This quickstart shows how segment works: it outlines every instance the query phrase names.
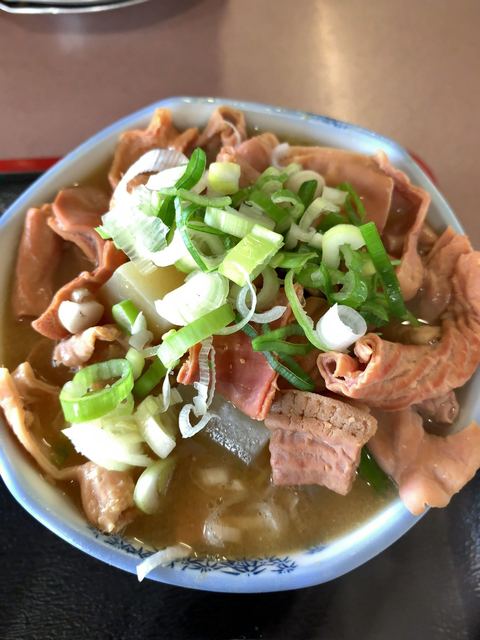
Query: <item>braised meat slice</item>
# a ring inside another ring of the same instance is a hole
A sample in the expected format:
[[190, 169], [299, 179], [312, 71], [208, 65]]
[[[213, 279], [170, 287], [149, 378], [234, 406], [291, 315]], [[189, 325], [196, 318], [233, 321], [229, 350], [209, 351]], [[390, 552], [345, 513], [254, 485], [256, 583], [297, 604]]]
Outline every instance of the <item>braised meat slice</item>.
[[16, 319], [27, 316], [37, 317], [43, 313], [49, 304], [54, 292], [54, 276], [60, 261], [62, 249], [62, 240], [49, 226], [48, 221], [51, 214], [51, 205], [45, 205], [40, 208], [32, 208], [28, 210], [18, 251], [13, 292], [13, 309]]
[[451, 497], [471, 480], [480, 466], [480, 426], [473, 422], [460, 431], [448, 436], [440, 436], [429, 434], [424, 430], [421, 417], [411, 408], [396, 412], [377, 412], [379, 423], [378, 431], [369, 443], [369, 448], [381, 468], [394, 479], [398, 486], [400, 496], [406, 507], [415, 515], [422, 513], [427, 505], [434, 507], [445, 507], [450, 501]]
[[272, 432], [270, 443], [271, 462], [274, 484], [281, 485], [317, 484], [322, 485], [344, 496], [351, 490], [363, 445], [374, 435], [377, 427], [377, 420], [368, 413], [339, 400], [312, 393], [290, 390], [280, 394], [277, 400], [273, 403], [270, 411], [265, 420], [265, 424]]
[[131, 522], [137, 513], [133, 500], [134, 486], [133, 480], [126, 471], [113, 471], [105, 469], [89, 461], [78, 468], [78, 479], [80, 484], [82, 504], [89, 521], [108, 533], [118, 531]]

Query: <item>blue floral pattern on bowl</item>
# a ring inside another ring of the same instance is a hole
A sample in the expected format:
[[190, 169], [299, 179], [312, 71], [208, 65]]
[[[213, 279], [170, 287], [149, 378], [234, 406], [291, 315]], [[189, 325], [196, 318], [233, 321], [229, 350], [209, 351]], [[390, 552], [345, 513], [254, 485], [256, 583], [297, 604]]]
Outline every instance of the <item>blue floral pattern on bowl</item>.
[[[180, 559], [172, 562], [167, 566], [171, 568], [178, 568], [183, 571], [188, 570], [198, 571], [202, 573], [217, 571], [230, 575], [257, 575], [268, 570], [279, 574], [293, 572], [299, 565], [287, 555], [281, 557], [275, 556], [253, 559], [242, 558], [238, 559], [227, 559], [211, 557], [198, 557], [194, 556]], [[141, 545], [136, 547], [132, 542], [117, 534], [107, 534], [88, 524], [88, 529], [96, 539], [122, 552], [136, 556], [140, 561], [155, 553], [156, 549], [149, 549]]]

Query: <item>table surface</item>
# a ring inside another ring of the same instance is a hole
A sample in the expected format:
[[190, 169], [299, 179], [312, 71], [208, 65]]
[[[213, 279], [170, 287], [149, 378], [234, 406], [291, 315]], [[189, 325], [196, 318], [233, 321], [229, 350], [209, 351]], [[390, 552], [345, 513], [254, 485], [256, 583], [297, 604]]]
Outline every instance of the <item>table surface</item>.
[[[405, 0], [401, 3], [386, 0], [152, 0], [144, 5], [91, 16], [0, 16], [0, 158], [61, 155], [111, 121], [153, 101], [172, 95], [212, 95], [254, 100], [321, 113], [363, 125], [391, 137], [417, 153], [433, 167], [443, 191], [476, 245], [480, 245], [477, 205], [480, 95], [480, 39], [478, 35], [480, 4], [477, 0]], [[135, 578], [93, 560], [56, 538], [21, 510], [0, 485], [0, 635], [2, 639], [49, 638], [262, 638], [471, 639], [480, 637], [480, 480], [478, 476], [446, 510], [432, 512], [401, 540], [373, 561], [333, 583], [297, 592], [251, 596], [211, 595], [151, 583], [137, 584]], [[4, 206], [25, 184], [2, 184], [0, 190]]]

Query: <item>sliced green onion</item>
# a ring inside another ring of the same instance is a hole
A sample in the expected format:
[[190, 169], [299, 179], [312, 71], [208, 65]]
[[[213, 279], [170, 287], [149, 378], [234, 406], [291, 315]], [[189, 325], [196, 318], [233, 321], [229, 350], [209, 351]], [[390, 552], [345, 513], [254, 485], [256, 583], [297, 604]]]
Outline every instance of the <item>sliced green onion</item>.
[[285, 245], [285, 249], [292, 249], [296, 247], [299, 242], [304, 242], [309, 244], [313, 244], [316, 248], [322, 248], [322, 234], [318, 233], [312, 228], [305, 230], [293, 222], [286, 236]]
[[129, 335], [131, 335], [133, 326], [140, 312], [134, 303], [130, 300], [126, 299], [112, 306], [112, 315], [115, 322], [123, 331]]
[[205, 207], [209, 206], [216, 207], [224, 207], [231, 204], [231, 198], [227, 196], [212, 197], [200, 195], [186, 189], [173, 187], [159, 190], [160, 195], [168, 197], [179, 198], [200, 207]]
[[130, 348], [127, 352], [125, 356], [132, 368], [132, 372], [134, 380], [138, 379], [142, 373], [145, 363], [145, 359], [143, 355], [136, 349]]
[[218, 229], [210, 226], [204, 222], [200, 220], [189, 220], [187, 224], [188, 228], [191, 230], [203, 233], [224, 237], [225, 233]]
[[316, 198], [309, 206], [306, 210], [300, 221], [299, 226], [305, 230], [309, 229], [317, 219], [320, 216], [325, 212], [335, 213], [339, 211], [339, 208], [321, 196]]
[[369, 222], [358, 228], [364, 240], [368, 252], [382, 283], [388, 302], [392, 314], [399, 318], [405, 318], [409, 315], [404, 302], [397, 276], [384, 247], [376, 226], [374, 222]]
[[354, 249], [358, 249], [365, 245], [366, 241], [360, 229], [354, 225], [340, 224], [330, 229], [323, 235], [322, 250], [322, 261], [327, 267], [337, 269], [340, 263], [340, 246], [345, 244], [350, 246]]
[[155, 300], [155, 308], [157, 313], [173, 325], [184, 326], [226, 303], [229, 292], [229, 283], [227, 279], [217, 272], [205, 273], [201, 271], [195, 271], [188, 275], [183, 285], [169, 292], [161, 299]]
[[329, 229], [335, 226], [340, 224], [344, 224], [348, 221], [343, 214], [332, 212], [326, 214], [322, 216], [317, 227], [318, 230], [324, 233]]
[[302, 253], [298, 252], [280, 251], [270, 260], [270, 266], [274, 268], [291, 269], [297, 270], [302, 269], [310, 260], [319, 260], [319, 255], [314, 252], [306, 252]]
[[163, 336], [163, 340], [158, 351], [158, 356], [167, 368], [171, 368], [175, 362], [185, 354], [189, 348], [221, 330], [234, 320], [235, 316], [230, 304], [225, 304], [221, 307], [208, 313], [186, 326], [176, 331], [171, 331]]
[[293, 220], [298, 220], [303, 214], [305, 207], [299, 196], [287, 189], [282, 189], [275, 192], [271, 195], [271, 199], [274, 204], [279, 205], [285, 204], [288, 205], [286, 209]]
[[330, 202], [338, 206], [342, 206], [347, 198], [347, 194], [345, 191], [327, 186], [324, 186], [322, 193], [322, 197], [323, 197]]
[[298, 323], [302, 328], [308, 340], [317, 348], [323, 351], [327, 351], [330, 349], [322, 340], [315, 330], [313, 321], [304, 310], [296, 293], [293, 282], [294, 273], [291, 269], [287, 274], [284, 281], [285, 293], [290, 304], [293, 313]]
[[[134, 382], [132, 368], [129, 362], [124, 359], [114, 359], [105, 362], [97, 363], [87, 366], [76, 373], [72, 381], [66, 383], [62, 389], [59, 398], [66, 421], [71, 422], [79, 422], [90, 421], [103, 416], [116, 408], [118, 404], [124, 400], [132, 390]], [[97, 391], [91, 391], [92, 386], [100, 382], [108, 381], [113, 378], [118, 378], [115, 382]]]
[[336, 304], [334, 304], [320, 319], [316, 327], [316, 333], [328, 348], [328, 350], [340, 351], [344, 351], [354, 343], [367, 332], [367, 326], [363, 317], [355, 310], [350, 307]]
[[298, 196], [304, 205], [304, 209], [307, 209], [312, 202], [314, 198], [318, 185], [318, 180], [308, 180], [302, 183], [298, 191]]
[[342, 287], [340, 291], [331, 294], [332, 299], [336, 302], [357, 309], [361, 304], [365, 302], [368, 296], [369, 292], [368, 286], [364, 280], [357, 272], [350, 270], [345, 275], [343, 278]]
[[214, 207], [207, 207], [205, 214], [205, 223], [229, 235], [232, 235], [240, 239], [245, 237], [257, 223], [257, 221], [244, 215], [233, 209], [221, 209]]
[[178, 431], [178, 415], [175, 409], [170, 409], [163, 411], [164, 406], [162, 402], [152, 396], [148, 396], [138, 406], [134, 416], [141, 434], [148, 446], [162, 459], [167, 457], [176, 446], [176, 435]]
[[219, 273], [225, 276], [243, 288], [249, 279], [253, 281], [268, 263], [283, 244], [283, 237], [279, 234], [258, 225], [255, 225], [249, 233], [234, 247], [229, 251], [218, 268]]
[[264, 342], [260, 343], [255, 346], [252, 341], [252, 346], [254, 351], [267, 351], [274, 352], [283, 357], [285, 355], [307, 355], [314, 347], [310, 344], [293, 343], [283, 340], [274, 340], [270, 341], [266, 340]]
[[362, 449], [360, 462], [358, 468], [358, 475], [374, 489], [378, 492], [385, 492], [391, 484], [389, 477], [385, 474], [369, 451], [365, 445]]
[[138, 479], [135, 487], [133, 499], [136, 506], [145, 513], [149, 514], [153, 514], [159, 511], [162, 505], [161, 496], [165, 494], [174, 471], [176, 463], [174, 457], [167, 460], [158, 460], [145, 469]]
[[[262, 352], [265, 358], [273, 370], [289, 382], [294, 387], [304, 391], [314, 391], [315, 385], [313, 381], [307, 373], [302, 369], [298, 363], [287, 355], [282, 357], [286, 364], [283, 364], [279, 361], [269, 352]], [[257, 332], [248, 324], [241, 329], [251, 338], [257, 338]]]
[[262, 335], [255, 338], [253, 342], [256, 342], [257, 345], [266, 340], [280, 340], [292, 336], [305, 336], [304, 331], [298, 323], [292, 323], [282, 327], [278, 328], [274, 330], [270, 330], [269, 327], [265, 327]]
[[253, 205], [247, 205], [246, 203], [242, 203], [238, 210], [241, 214], [267, 228], [273, 231], [275, 228], [275, 221], [270, 218], [261, 211], [260, 209]]
[[255, 189], [249, 196], [248, 202], [250, 202], [256, 205], [270, 218], [275, 221], [277, 230], [281, 232], [285, 231], [290, 225], [291, 220], [287, 211], [283, 208], [273, 203], [270, 197], [261, 191]]
[[314, 193], [314, 197], [317, 197], [321, 195], [325, 182], [324, 178], [318, 172], [311, 170], [305, 170], [303, 169], [299, 171], [291, 174], [286, 184], [287, 188], [298, 194], [301, 187], [305, 182], [315, 181], [317, 183], [316, 188]]
[[247, 199], [249, 195], [252, 190], [251, 186], [241, 189], [230, 196], [232, 201], [231, 206], [237, 208]]
[[[193, 152], [183, 174], [178, 180], [175, 185], [176, 188], [191, 189], [197, 184], [202, 177], [206, 166], [206, 153], [198, 146]], [[166, 197], [159, 211], [159, 216], [169, 228], [171, 227], [175, 217], [175, 209], [172, 197]]]
[[230, 162], [214, 162], [210, 164], [208, 171], [208, 186], [217, 193], [224, 195], [228, 195], [236, 193], [239, 188], [239, 181], [241, 173], [241, 168], [239, 164]]
[[154, 361], [143, 375], [137, 379], [133, 387], [133, 393], [136, 399], [143, 399], [159, 384], [164, 377], [167, 371], [166, 367], [163, 364], [158, 357], [155, 357]]
[[348, 195], [344, 203], [345, 209], [349, 218], [353, 224], [360, 224], [364, 222], [366, 217], [366, 213], [364, 205], [361, 199], [353, 187], [350, 183], [345, 182], [337, 186], [338, 190], [345, 191]]
[[[221, 256], [216, 256], [212, 257], [206, 256], [197, 248], [194, 242], [194, 238], [190, 234], [188, 227], [189, 218], [197, 211], [195, 205], [183, 207], [179, 198], [175, 198], [174, 202], [176, 226], [187, 249], [192, 259], [195, 263], [202, 271], [207, 272], [216, 268], [221, 260]], [[211, 238], [208, 242], [212, 242]], [[185, 260], [182, 257], [181, 261]]]
[[261, 273], [262, 281], [262, 288], [257, 294], [257, 305], [256, 307], [259, 312], [264, 311], [269, 308], [274, 304], [280, 288], [280, 281], [275, 270], [270, 266], [266, 266]]
[[155, 268], [152, 262], [152, 255], [156, 252], [163, 250], [167, 245], [167, 237], [169, 229], [160, 218], [144, 214], [136, 208], [127, 206], [121, 209], [113, 209], [102, 216], [103, 229], [112, 239], [116, 247], [123, 251], [142, 272], [147, 273]]
[[358, 310], [367, 323], [378, 327], [388, 323], [389, 319], [388, 310], [387, 311], [388, 304], [387, 300], [379, 297], [373, 300], [368, 300], [361, 305]]
[[95, 420], [75, 423], [61, 432], [71, 441], [77, 451], [99, 466], [112, 471], [124, 471], [136, 466], [146, 467], [154, 461], [144, 453], [142, 439], [132, 418], [120, 420], [118, 418], [108, 421], [106, 416], [103, 421]]

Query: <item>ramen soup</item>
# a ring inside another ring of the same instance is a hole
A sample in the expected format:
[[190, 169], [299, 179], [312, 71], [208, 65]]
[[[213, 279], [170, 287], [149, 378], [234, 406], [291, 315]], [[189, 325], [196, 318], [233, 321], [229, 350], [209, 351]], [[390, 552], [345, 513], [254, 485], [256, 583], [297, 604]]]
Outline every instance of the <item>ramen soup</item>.
[[28, 210], [12, 279], [11, 304], [2, 333], [5, 362], [0, 371], [0, 404], [10, 429], [44, 475], [70, 496], [93, 525], [106, 533], [119, 532], [157, 550], [140, 568], [139, 575], [175, 558], [194, 554], [237, 557], [280, 554], [324, 543], [370, 518], [398, 494], [412, 514], [419, 514], [428, 506], [443, 507], [473, 476], [480, 465], [480, 429], [474, 422], [458, 432], [454, 428], [459, 407], [455, 393], [474, 373], [480, 360], [480, 255], [453, 229], [432, 229], [426, 221], [430, 196], [391, 164], [382, 151], [371, 157], [333, 148], [290, 145], [269, 132], [249, 136], [243, 113], [223, 106], [214, 112], [204, 130], [178, 131], [168, 110], [158, 109], [146, 130], [127, 131], [120, 138], [110, 167], [79, 186], [65, 185], [52, 202]]

